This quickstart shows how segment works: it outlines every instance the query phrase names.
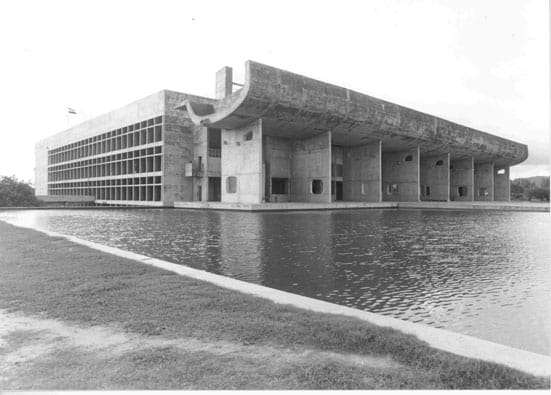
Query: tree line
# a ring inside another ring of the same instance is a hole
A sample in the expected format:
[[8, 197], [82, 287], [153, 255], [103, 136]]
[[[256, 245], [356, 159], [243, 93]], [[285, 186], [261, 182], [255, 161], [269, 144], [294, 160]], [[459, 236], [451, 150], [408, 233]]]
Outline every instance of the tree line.
[[516, 179], [511, 182], [511, 199], [516, 200], [532, 200], [549, 201], [550, 189], [550, 177], [539, 176], [539, 177], [522, 178]]
[[0, 207], [32, 207], [41, 205], [41, 202], [36, 198], [34, 188], [27, 182], [18, 179], [14, 176], [9, 177], [7, 176], [0, 176]]

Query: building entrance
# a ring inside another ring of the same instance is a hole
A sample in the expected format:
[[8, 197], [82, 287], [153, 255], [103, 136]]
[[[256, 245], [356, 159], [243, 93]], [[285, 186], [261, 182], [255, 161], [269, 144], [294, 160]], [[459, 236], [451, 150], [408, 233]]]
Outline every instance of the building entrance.
[[341, 181], [336, 181], [335, 184], [335, 200], [338, 201], [342, 201], [343, 199], [343, 182]]
[[208, 180], [208, 201], [221, 201], [221, 178], [219, 177], [209, 177]]

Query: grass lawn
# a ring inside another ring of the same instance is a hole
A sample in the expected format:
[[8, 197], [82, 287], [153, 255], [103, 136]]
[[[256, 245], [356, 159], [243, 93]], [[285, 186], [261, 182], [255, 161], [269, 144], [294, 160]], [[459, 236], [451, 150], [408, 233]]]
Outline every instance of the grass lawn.
[[377, 327], [353, 318], [315, 313], [242, 294], [98, 251], [32, 230], [18, 228], [0, 221], [0, 336], [0, 389], [394, 389], [445, 388], [549, 388], [549, 379], [538, 378], [498, 365], [457, 356], [431, 348], [415, 338], [391, 329]]

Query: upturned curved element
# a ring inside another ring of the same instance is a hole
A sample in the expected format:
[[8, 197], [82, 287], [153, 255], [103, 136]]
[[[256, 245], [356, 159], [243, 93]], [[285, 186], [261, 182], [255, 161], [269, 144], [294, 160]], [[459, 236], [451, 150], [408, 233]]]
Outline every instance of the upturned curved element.
[[263, 129], [266, 134], [292, 138], [304, 138], [327, 131], [331, 131], [334, 144], [345, 145], [360, 145], [375, 140], [382, 140], [384, 148], [398, 150], [419, 144], [424, 154], [436, 154], [449, 152], [455, 158], [474, 156], [476, 161], [491, 161], [499, 165], [513, 165], [524, 161], [528, 155], [528, 146], [490, 134], [341, 87], [319, 81], [252, 61], [247, 61], [245, 65], [245, 79], [243, 88], [213, 105], [206, 105], [187, 100], [179, 108], [185, 107], [192, 121], [198, 125], [226, 129], [242, 127], [258, 118], [263, 118]]

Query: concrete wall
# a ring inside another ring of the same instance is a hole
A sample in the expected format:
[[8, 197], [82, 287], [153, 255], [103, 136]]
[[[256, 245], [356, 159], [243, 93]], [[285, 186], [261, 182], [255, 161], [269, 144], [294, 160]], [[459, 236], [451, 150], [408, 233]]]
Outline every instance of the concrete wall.
[[[383, 152], [382, 157], [382, 193], [383, 201], [419, 201], [419, 146], [409, 150], [398, 152]], [[389, 187], [393, 185], [397, 186], [397, 190], [389, 194]], [[405, 157], [409, 155], [413, 156], [411, 161], [405, 161]]]
[[[221, 201], [231, 203], [262, 203], [264, 195], [264, 177], [262, 153], [262, 120], [258, 119], [251, 124], [241, 128], [230, 130], [222, 130], [221, 135]], [[227, 178], [232, 176], [236, 178], [236, 193], [228, 193], [227, 188]], [[245, 137], [250, 132], [252, 132], [252, 139], [247, 141]]]
[[136, 101], [125, 106], [81, 123], [38, 142], [35, 146], [35, 195], [47, 195], [47, 154], [48, 150], [72, 143], [141, 121], [163, 115], [165, 106], [165, 91], [161, 91]]
[[[207, 127], [201, 127], [194, 130], [193, 162], [193, 201], [201, 200], [202, 201], [208, 201], [208, 173], [205, 171], [201, 171], [200, 164], [202, 164], [202, 168], [206, 171], [208, 164], [207, 154], [208, 155]], [[201, 190], [201, 195], [199, 200], [199, 189]]]
[[171, 205], [176, 201], [193, 201], [193, 177], [185, 177], [185, 164], [193, 160], [194, 135], [202, 129], [202, 127], [194, 125], [184, 112], [175, 110], [176, 105], [185, 100], [186, 95], [170, 91], [165, 91], [165, 113], [163, 127], [163, 179], [162, 200], [165, 205]]
[[[475, 163], [474, 170], [474, 201], [494, 201], [494, 168], [493, 163]], [[485, 188], [486, 192], [486, 195], [481, 196], [480, 191], [481, 188]]]
[[421, 154], [420, 163], [420, 200], [431, 201], [448, 201], [449, 199], [450, 188], [449, 183], [449, 154], [442, 154], [444, 155], [430, 156], [425, 157]]
[[229, 95], [231, 95], [233, 86], [232, 84], [233, 80], [233, 75], [232, 68], [225, 66], [216, 73], [215, 96], [216, 99], [221, 99]]
[[[291, 181], [291, 201], [296, 202], [315, 202], [326, 203], [331, 202], [331, 133], [327, 132], [311, 138], [300, 140], [296, 140], [292, 142]], [[312, 194], [312, 180], [320, 180], [323, 184], [323, 190], [321, 194]]]
[[[239, 104], [239, 112], [251, 117], [262, 116], [277, 128], [288, 128], [294, 124], [298, 126], [294, 132], [297, 137], [305, 131], [327, 128], [330, 122], [334, 144], [353, 143], [360, 146], [362, 137], [381, 139], [385, 142], [395, 142], [400, 144], [406, 141], [422, 143], [424, 149], [439, 153], [451, 152], [452, 156], [468, 154], [477, 157], [480, 162], [496, 157], [504, 159], [509, 165], [521, 162], [527, 158], [527, 146], [464, 126], [421, 112], [341, 87], [276, 68], [254, 62], [247, 61], [247, 97]], [[228, 105], [218, 108], [215, 115], [207, 114], [206, 118], [219, 119], [226, 110], [239, 103], [228, 103]], [[288, 111], [280, 111], [284, 107]]]
[[344, 147], [332, 145], [331, 150], [331, 177], [332, 181], [331, 190], [331, 197], [332, 201], [338, 201], [336, 182], [340, 183], [343, 189], [339, 200], [344, 200], [344, 180], [343, 176], [344, 170]]
[[344, 182], [344, 201], [351, 201], [380, 202], [382, 198], [381, 179], [382, 175], [381, 156], [381, 141], [372, 144], [355, 147], [348, 147], [344, 149], [344, 174], [343, 178]]
[[[474, 162], [472, 156], [471, 158], [462, 160], [450, 160], [450, 200], [455, 201], [474, 201]], [[459, 196], [458, 187], [467, 187], [467, 192], [466, 196]]]
[[284, 138], [269, 136], [265, 136], [263, 140], [264, 145], [265, 181], [265, 191], [266, 201], [275, 202], [288, 202], [290, 199], [290, 193], [287, 194], [272, 194], [271, 182], [271, 178], [284, 178], [289, 179], [288, 192], [290, 192], [291, 164], [292, 146], [291, 140]]
[[[502, 167], [494, 167], [494, 201], [510, 201], [510, 170], [508, 166]], [[504, 174], [499, 174], [500, 169], [504, 171]]]

